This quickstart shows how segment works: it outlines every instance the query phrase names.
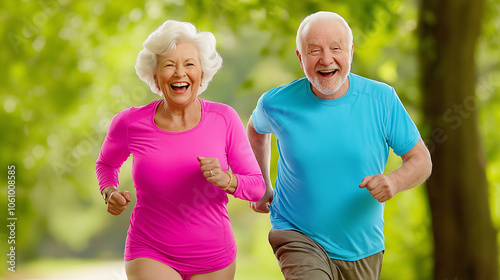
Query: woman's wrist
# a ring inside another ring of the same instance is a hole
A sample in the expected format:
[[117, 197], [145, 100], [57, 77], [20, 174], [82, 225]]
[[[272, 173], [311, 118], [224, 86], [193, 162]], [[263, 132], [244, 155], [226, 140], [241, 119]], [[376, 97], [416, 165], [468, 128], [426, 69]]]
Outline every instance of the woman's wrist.
[[108, 204], [107, 203], [112, 192], [118, 191], [116, 187], [111, 185], [109, 186], [108, 186], [103, 189], [102, 189], [101, 193], [106, 204]]
[[107, 193], [108, 193], [108, 192], [117, 190], [118, 189], [114, 186], [112, 185], [108, 185], [110, 186], [106, 186], [103, 190], [102, 188], [101, 194], [105, 195], [103, 194]]
[[237, 183], [236, 176], [229, 171], [225, 171], [225, 175], [226, 173], [228, 176], [228, 182], [223, 188], [222, 186], [222, 190], [228, 192], [232, 194], [236, 191], [237, 185]]

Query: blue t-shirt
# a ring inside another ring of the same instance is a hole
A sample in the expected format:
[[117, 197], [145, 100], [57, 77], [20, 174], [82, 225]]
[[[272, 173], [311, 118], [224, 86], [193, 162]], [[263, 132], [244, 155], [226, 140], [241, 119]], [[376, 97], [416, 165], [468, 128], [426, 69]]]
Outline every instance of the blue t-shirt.
[[276, 135], [279, 152], [274, 197], [271, 207], [271, 217], [272, 228], [283, 230], [296, 230], [304, 233], [320, 244], [328, 253], [331, 258], [349, 261], [353, 261], [361, 259], [384, 250], [383, 221], [384, 204], [374, 199], [366, 189], [360, 189], [359, 185], [364, 177], [383, 173], [388, 157], [390, 146], [399, 157], [415, 147], [420, 137], [418, 130], [406, 111], [392, 87], [351, 73], [349, 77], [349, 89], [343, 97], [336, 99], [320, 99], [312, 92], [310, 82], [305, 78], [294, 81], [290, 84], [272, 89], [262, 95], [252, 115], [254, 127], [259, 134], [270, 133]]

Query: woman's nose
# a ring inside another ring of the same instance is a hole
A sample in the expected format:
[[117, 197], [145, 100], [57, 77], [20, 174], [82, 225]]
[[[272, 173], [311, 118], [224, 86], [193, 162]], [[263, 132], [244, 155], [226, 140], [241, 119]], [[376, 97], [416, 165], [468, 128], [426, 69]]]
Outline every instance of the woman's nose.
[[178, 66], [175, 71], [174, 75], [178, 77], [182, 77], [185, 76], [185, 72], [186, 74], [184, 67], [182, 66]]

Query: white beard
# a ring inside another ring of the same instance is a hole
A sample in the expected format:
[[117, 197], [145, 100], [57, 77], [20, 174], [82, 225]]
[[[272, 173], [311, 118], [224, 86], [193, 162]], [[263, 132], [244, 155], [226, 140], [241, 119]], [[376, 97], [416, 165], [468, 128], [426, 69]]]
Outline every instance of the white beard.
[[311, 82], [312, 86], [318, 90], [321, 93], [325, 95], [332, 95], [338, 91], [342, 86], [347, 79], [348, 74], [344, 77], [338, 77], [334, 80], [329, 82], [326, 82], [319, 77], [318, 76], [310, 77], [310, 76], [306, 74], [307, 79]]

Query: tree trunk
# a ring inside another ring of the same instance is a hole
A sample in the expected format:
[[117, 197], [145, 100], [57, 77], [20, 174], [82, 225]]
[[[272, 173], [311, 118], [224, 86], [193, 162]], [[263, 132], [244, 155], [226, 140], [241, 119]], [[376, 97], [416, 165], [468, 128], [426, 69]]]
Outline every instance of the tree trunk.
[[498, 249], [495, 230], [492, 224], [488, 198], [488, 185], [485, 172], [485, 158], [482, 150], [478, 126], [478, 100], [475, 94], [476, 81], [475, 50], [480, 31], [482, 10], [485, 0], [421, 0], [419, 24], [419, 55], [421, 88], [423, 93], [425, 122], [429, 132], [427, 144], [433, 159], [433, 173], [427, 183], [427, 188], [432, 215], [435, 265], [434, 280], [475, 279], [499, 279], [498, 258]]

